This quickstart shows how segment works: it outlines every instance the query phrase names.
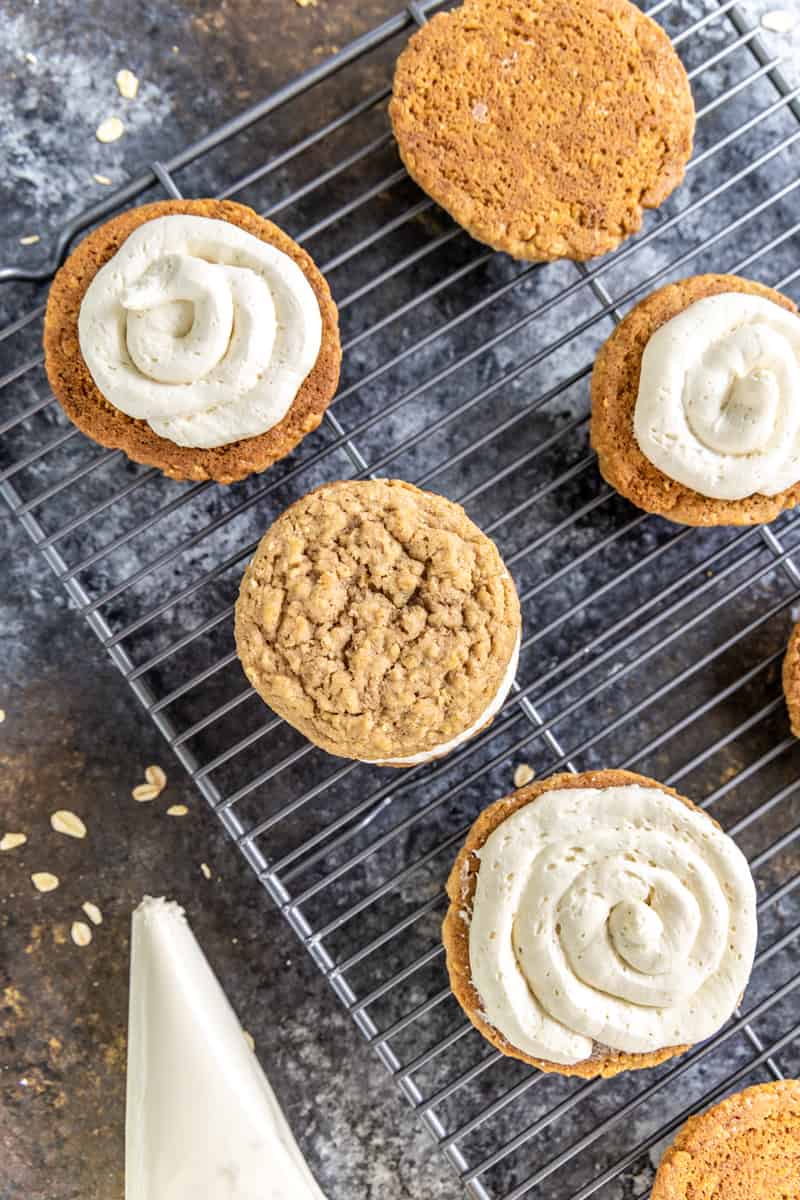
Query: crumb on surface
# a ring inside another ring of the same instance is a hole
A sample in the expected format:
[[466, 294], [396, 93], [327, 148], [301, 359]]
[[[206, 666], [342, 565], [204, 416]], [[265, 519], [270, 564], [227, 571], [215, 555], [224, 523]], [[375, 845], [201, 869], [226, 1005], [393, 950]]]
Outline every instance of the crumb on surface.
[[49, 872], [35, 872], [31, 874], [31, 880], [36, 890], [42, 893], [47, 893], [54, 890], [59, 887], [60, 881], [57, 876]]
[[132, 100], [136, 98], [139, 87], [139, 81], [137, 76], [133, 72], [128, 69], [121, 69], [117, 74], [115, 80], [117, 88], [121, 96], [125, 99]]
[[19, 832], [6, 832], [0, 840], [0, 851], [11, 851], [25, 844], [28, 840], [26, 834]]
[[70, 931], [71, 938], [75, 945], [82, 947], [89, 945], [92, 940], [92, 932], [89, 926], [84, 922], [80, 921], [76, 921], [72, 923]]
[[98, 141], [102, 143], [110, 143], [118, 140], [124, 134], [124, 125], [120, 118], [112, 116], [103, 120], [98, 126], [95, 132], [95, 136]]
[[87, 834], [87, 828], [82, 819], [73, 812], [66, 810], [58, 810], [51, 815], [50, 822], [52, 829], [56, 832], [77, 839], [84, 839]]
[[103, 918], [100, 908], [94, 903], [90, 901], [86, 901], [81, 905], [82, 909], [94, 925], [98, 925], [102, 924]]

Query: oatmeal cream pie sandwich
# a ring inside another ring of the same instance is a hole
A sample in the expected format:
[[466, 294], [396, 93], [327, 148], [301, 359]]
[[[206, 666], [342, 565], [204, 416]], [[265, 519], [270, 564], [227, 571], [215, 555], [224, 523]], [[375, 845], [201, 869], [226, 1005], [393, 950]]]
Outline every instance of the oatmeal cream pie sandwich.
[[389, 111], [400, 155], [411, 177], [475, 238], [518, 259], [545, 261], [561, 258], [583, 260], [609, 252], [640, 227], [644, 209], [658, 207], [681, 181], [691, 153], [695, 114], [688, 77], [664, 30], [628, 0], [467, 0], [459, 8], [435, 15], [413, 35], [397, 62]]
[[334, 755], [402, 768], [447, 755], [490, 724], [500, 709], [514, 681], [520, 645], [520, 610], [514, 583], [495, 546], [456, 503], [398, 480], [332, 482], [297, 501], [268, 529], [244, 575], [236, 608], [235, 631], [238, 656], [252, 685], [270, 707], [312, 741]]
[[750, 1087], [729, 1097], [705, 1112], [688, 1120], [664, 1155], [658, 1170], [650, 1200], [795, 1200], [800, 1194], [800, 1081], [792, 1078]]
[[45, 320], [45, 362], [52, 389], [68, 416], [85, 434], [106, 447], [122, 449], [132, 460], [157, 467], [172, 478], [230, 483], [272, 465], [320, 423], [337, 386], [341, 356], [337, 311], [327, 283], [308, 254], [279, 228], [247, 207], [225, 200], [170, 200], [127, 211], [91, 232], [66, 261], [51, 285]]
[[603, 477], [624, 496], [643, 509], [681, 523], [698, 526], [749, 525], [769, 522], [800, 501], [800, 317], [793, 301], [763, 284], [729, 275], [701, 275], [670, 284], [651, 294], [627, 314], [597, 355], [592, 377], [591, 438]]
[[605, 1076], [658, 1064], [710, 1036], [728, 1020], [743, 995], [753, 963], [757, 935], [755, 888], [746, 859], [715, 821], [675, 791], [643, 776], [618, 769], [560, 775], [525, 787], [489, 806], [474, 822], [447, 882], [450, 905], [442, 929], [452, 990], [473, 1025], [501, 1052], [547, 1071], [586, 1077]]

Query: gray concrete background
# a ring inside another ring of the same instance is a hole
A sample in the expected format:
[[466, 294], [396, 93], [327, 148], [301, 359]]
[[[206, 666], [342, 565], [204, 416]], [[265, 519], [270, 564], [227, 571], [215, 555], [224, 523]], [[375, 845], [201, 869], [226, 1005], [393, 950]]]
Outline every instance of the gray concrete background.
[[[168, 893], [179, 899], [256, 1045], [301, 1143], [329, 1197], [456, 1197], [460, 1191], [333, 997], [164, 748], [161, 741], [16, 524], [3, 522], [0, 704], [8, 715], [0, 730], [0, 825], [29, 832], [28, 846], [0, 860], [0, 980], [4, 989], [0, 1052], [0, 1197], [4, 1200], [121, 1200], [122, 1148], [129, 913], [144, 893]], [[86, 4], [6, 3], [0, 25], [0, 127], [2, 134], [0, 265], [21, 261], [34, 266], [47, 259], [52, 229], [108, 193], [93, 174], [106, 175], [117, 186], [152, 158], [164, 158], [396, 10], [390, 0], [370, 0], [357, 6], [326, 0], [305, 8], [290, 0], [209, 4], [146, 3], [126, 7], [118, 0]], [[170, 819], [154, 806], [134, 804], [129, 794], [148, 762], [158, 762], [169, 772], [169, 801], [189, 805], [190, 816]], [[98, 902], [106, 917], [90, 948], [79, 952], [67, 932], [86, 898]], [[85, 844], [58, 838], [48, 828], [48, 814], [60, 806], [83, 813], [90, 830]], [[800, 30], [789, 38], [765, 34], [768, 47], [787, 56], [786, 72], [800, 83]], [[127, 132], [119, 142], [103, 146], [93, 136], [99, 122], [113, 113], [124, 117]], [[142, 81], [136, 102], [120, 101], [113, 79], [122, 66], [134, 70]], [[37, 870], [53, 870], [63, 881], [58, 891], [42, 897], [33, 892], [27, 876]], [[743, 4], [755, 16], [774, 7], [800, 12], [800, 0], [761, 4]], [[709, 11], [705, 0], [682, 0], [689, 18]], [[37, 233], [42, 241], [22, 247], [19, 238]], [[211, 881], [200, 872], [203, 861], [213, 870]]]

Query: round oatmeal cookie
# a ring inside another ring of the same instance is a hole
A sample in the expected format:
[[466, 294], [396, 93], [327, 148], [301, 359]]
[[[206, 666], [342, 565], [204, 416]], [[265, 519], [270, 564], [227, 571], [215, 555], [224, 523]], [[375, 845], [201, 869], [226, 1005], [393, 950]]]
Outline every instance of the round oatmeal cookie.
[[790, 636], [783, 662], [782, 675], [783, 689], [790, 720], [792, 732], [796, 737], [800, 737], [800, 622], [794, 626]]
[[[226, 485], [263, 470], [287, 454], [319, 424], [337, 388], [341, 358], [337, 310], [326, 281], [307, 252], [279, 228], [247, 207], [231, 201], [203, 199], [158, 201], [123, 213], [91, 232], [70, 255], [53, 280], [48, 298], [44, 330], [45, 364], [50, 384], [64, 411], [79, 429], [101, 445], [121, 450], [134, 461], [159, 468], [165, 475], [178, 480], [213, 480]], [[80, 350], [78, 320], [83, 297], [96, 274], [117, 252], [131, 233], [148, 221], [178, 213], [230, 222], [289, 256], [302, 271], [317, 298], [322, 318], [322, 340], [318, 357], [284, 417], [267, 432], [213, 448], [181, 446], [155, 433], [146, 420], [131, 418], [104, 398], [95, 383]]]
[[520, 637], [520, 612], [515, 586], [493, 542], [453, 502], [399, 480], [341, 481], [323, 486], [290, 506], [267, 531], [244, 575], [236, 607], [235, 632], [238, 653], [248, 679], [267, 704], [314, 743], [338, 756], [402, 767], [443, 755], [489, 723], [513, 682]]
[[397, 63], [389, 112], [402, 160], [413, 179], [475, 238], [518, 259], [546, 261], [562, 258], [582, 260], [607, 253], [640, 228], [644, 209], [658, 207], [681, 181], [692, 150], [695, 112], [687, 76], [663, 29], [627, 0], [467, 0], [459, 9], [435, 15], [412, 37]]
[[731, 1096], [705, 1112], [688, 1120], [666, 1152], [659, 1167], [650, 1200], [694, 1200], [703, 1196], [713, 1200], [792, 1200], [800, 1194], [800, 1080], [788, 1079], [754, 1086]]
[[637, 304], [614, 330], [597, 355], [591, 381], [591, 444], [597, 453], [599, 469], [608, 483], [639, 508], [691, 526], [748, 525], [772, 522], [783, 510], [794, 507], [800, 500], [800, 483], [771, 496], [757, 493], [740, 500], [724, 500], [707, 497], [667, 476], [644, 455], [635, 437], [634, 420], [644, 350], [655, 331], [696, 302], [715, 295], [738, 292], [768, 300], [795, 314], [797, 307], [789, 298], [763, 284], [736, 276], [711, 274], [691, 277], [662, 287]]
[[[489, 1006], [474, 981], [471, 954], [471, 939], [480, 870], [489, 872], [482, 900], [491, 895], [494, 903], [503, 904], [503, 888], [521, 886], [523, 890], [506, 900], [513, 910], [512, 956], [524, 965], [520, 955], [532, 952], [526, 941], [530, 933], [527, 916], [522, 912], [531, 885], [519, 878], [522, 873], [531, 879], [537, 871], [564, 902], [556, 905], [552, 935], [544, 931], [553, 943], [562, 941], [562, 921], [575, 919], [575, 909], [588, 890], [601, 906], [609, 848], [601, 839], [627, 828], [632, 838], [650, 833], [649, 822], [614, 813], [613, 819], [595, 811], [579, 811], [577, 831], [561, 826], [565, 790], [583, 789], [600, 790], [627, 788], [653, 789], [679, 802], [724, 837], [717, 822], [676, 791], [643, 775], [623, 770], [606, 769], [578, 774], [563, 773], [532, 783], [491, 804], [476, 818], [454, 863], [447, 882], [447, 893], [450, 903], [443, 924], [442, 933], [451, 988], [464, 1013], [479, 1032], [501, 1052], [547, 1072], [591, 1078], [613, 1076], [625, 1071], [651, 1067], [687, 1051], [692, 1043], [675, 1044], [647, 1052], [625, 1052], [591, 1040], [591, 1054], [572, 1063], [558, 1063], [519, 1048], [493, 1024], [486, 1010]], [[506, 874], [506, 867], [492, 856], [505, 854], [514, 840], [514, 830], [510, 825], [503, 840], [486, 845], [493, 833], [514, 815], [553, 792], [559, 792], [554, 834], [555, 840], [573, 838], [581, 844], [568, 852], [573, 856], [585, 856], [578, 866], [583, 878], [588, 877], [586, 888], [570, 887], [560, 894], [555, 858], [547, 856], [560, 851], [552, 843], [534, 852], [533, 867], [516, 862], [514, 871]], [[617, 964], [615, 913], [613, 907], [603, 920], [601, 928], [583, 929], [580, 954], [586, 953], [586, 942], [602, 947], [614, 944], [612, 956]], [[656, 872], [665, 870], [663, 863], [648, 861], [654, 852], [651, 842], [640, 850], [627, 848], [622, 874], [631, 870], [627, 863], [639, 860], [657, 888]], [[638, 953], [653, 925], [640, 919], [641, 913], [625, 914]], [[495, 927], [488, 935], [490, 946], [500, 946], [500, 961], [509, 965], [502, 944], [506, 927], [499, 909], [491, 916]], [[544, 907], [554, 897], [539, 894], [537, 889], [532, 910], [536, 921], [549, 919]], [[583, 977], [565, 944], [556, 954], [579, 979]], [[624, 878], [622, 903], [617, 902], [617, 909], [627, 908], [637, 882]], [[550, 974], [549, 968], [528, 965], [537, 979]], [[597, 835], [602, 852], [593, 858], [590, 840]], [[752, 943], [755, 947], [755, 894], [752, 888]], [[673, 829], [674, 813], [664, 814], [665, 829]], [[743, 856], [738, 869], [747, 871], [748, 891], [753, 885]], [[613, 1003], [605, 989], [594, 993], [605, 1003]], [[501, 979], [491, 968], [492, 978]], [[650, 923], [656, 913], [649, 911]], [[481, 932], [478, 944], [484, 944]]]

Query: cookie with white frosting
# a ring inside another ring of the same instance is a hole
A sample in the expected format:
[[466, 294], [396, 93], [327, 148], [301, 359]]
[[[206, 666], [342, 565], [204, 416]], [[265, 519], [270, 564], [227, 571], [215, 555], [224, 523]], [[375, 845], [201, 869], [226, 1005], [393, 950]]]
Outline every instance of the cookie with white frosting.
[[757, 282], [726, 275], [702, 275], [688, 278], [657, 290], [630, 311], [598, 353], [593, 372], [591, 437], [603, 476], [617, 491], [641, 508], [681, 523], [700, 526], [765, 524], [800, 501], [800, 317], [791, 299]]
[[471, 1022], [498, 1050], [547, 1071], [591, 1077], [656, 1065], [710, 1036], [726, 1022], [741, 999], [751, 971], [757, 937], [755, 888], [746, 859], [713, 819], [672, 789], [629, 771], [607, 770], [574, 775], [565, 773], [530, 785], [491, 805], [475, 820], [446, 884], [450, 905], [442, 929], [452, 990]]
[[316, 744], [335, 755], [394, 767], [410, 767], [444, 756], [468, 741], [495, 718], [513, 685], [520, 646], [520, 611], [515, 585], [494, 543], [451, 501], [396, 479], [329, 483], [297, 501], [278, 518], [264, 536], [244, 576], [236, 606], [235, 633], [238, 653], [247, 677], [267, 704]]
[[232, 482], [264, 469], [283, 456], [319, 424], [337, 386], [341, 356], [337, 311], [326, 282], [308, 254], [279, 228], [247, 207], [228, 200], [171, 200], [131, 209], [91, 232], [66, 261], [51, 285], [45, 320], [45, 362], [51, 386], [68, 416], [83, 432], [104, 446], [121, 449], [133, 460], [159, 468], [172, 478]]

